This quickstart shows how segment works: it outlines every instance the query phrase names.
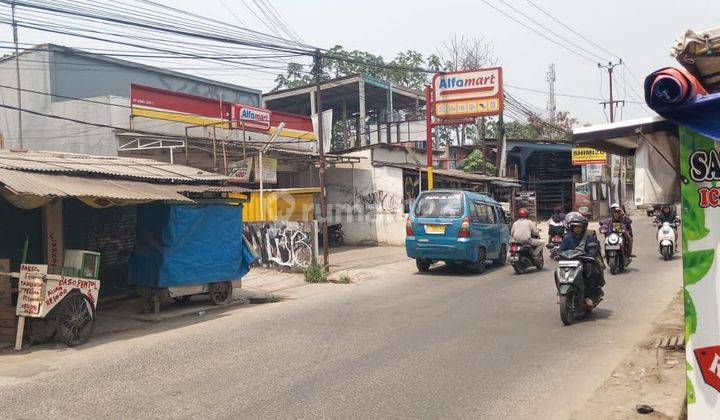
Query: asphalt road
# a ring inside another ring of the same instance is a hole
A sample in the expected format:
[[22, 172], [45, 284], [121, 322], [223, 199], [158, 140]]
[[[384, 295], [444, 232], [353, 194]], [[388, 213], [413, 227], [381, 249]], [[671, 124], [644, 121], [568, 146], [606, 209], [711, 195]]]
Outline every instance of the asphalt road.
[[294, 299], [197, 317], [93, 339], [88, 345], [78, 349], [36, 348], [26, 355], [0, 355], [0, 412], [3, 418], [146, 418], [150, 417], [219, 418], [564, 418], [589, 397], [644, 334], [681, 286], [680, 257], [670, 262], [660, 261], [655, 252], [654, 232], [647, 219], [636, 221], [636, 258], [627, 273], [607, 277], [606, 298], [590, 319], [565, 328], [560, 321], [552, 274], [555, 265], [548, 261], [544, 270], [516, 276], [509, 266], [474, 276], [440, 266], [428, 274], [417, 274], [412, 261], [378, 267], [381, 277], [353, 285], [311, 285], [296, 290]]

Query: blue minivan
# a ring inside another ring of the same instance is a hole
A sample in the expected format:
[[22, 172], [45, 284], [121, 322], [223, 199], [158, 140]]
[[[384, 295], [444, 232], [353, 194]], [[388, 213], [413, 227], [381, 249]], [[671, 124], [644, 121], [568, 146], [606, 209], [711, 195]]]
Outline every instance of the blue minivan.
[[418, 270], [422, 272], [428, 271], [431, 264], [437, 261], [443, 261], [447, 263], [458, 263], [477, 273], [482, 272], [490, 260], [496, 266], [506, 265], [509, 240], [509, 227], [502, 207], [494, 200], [486, 195], [468, 191], [450, 190], [429, 190], [421, 193], [415, 201], [409, 213], [406, 223], [406, 250], [408, 257], [415, 259]]

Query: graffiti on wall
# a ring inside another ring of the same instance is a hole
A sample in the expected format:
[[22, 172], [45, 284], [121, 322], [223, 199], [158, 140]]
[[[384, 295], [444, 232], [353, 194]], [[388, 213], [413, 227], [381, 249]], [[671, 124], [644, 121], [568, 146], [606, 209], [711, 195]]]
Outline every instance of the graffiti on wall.
[[245, 238], [250, 242], [260, 257], [258, 263], [267, 266], [294, 268], [307, 268], [312, 261], [314, 245], [317, 241], [316, 229], [313, 228], [314, 222], [276, 221], [272, 222], [245, 222], [243, 226]]
[[383, 190], [371, 191], [361, 191], [354, 187], [336, 184], [329, 184], [328, 188], [339, 192], [345, 195], [348, 202], [344, 203], [335, 203], [345, 205], [353, 208], [353, 212], [359, 209], [361, 213], [371, 213], [375, 212], [384, 213], [395, 213], [403, 210], [403, 200], [401, 196]]

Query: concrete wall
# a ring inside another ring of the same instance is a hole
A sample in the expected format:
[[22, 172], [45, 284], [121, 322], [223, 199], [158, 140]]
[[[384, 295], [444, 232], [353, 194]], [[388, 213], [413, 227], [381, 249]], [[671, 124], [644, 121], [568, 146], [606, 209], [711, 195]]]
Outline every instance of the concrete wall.
[[397, 245], [404, 245], [404, 230], [402, 169], [384, 166], [375, 167], [370, 162], [371, 150], [362, 150], [351, 154], [361, 158], [361, 162], [353, 165], [344, 165], [328, 169], [327, 186], [329, 223], [342, 223], [345, 234], [346, 243], [360, 245], [374, 244]]

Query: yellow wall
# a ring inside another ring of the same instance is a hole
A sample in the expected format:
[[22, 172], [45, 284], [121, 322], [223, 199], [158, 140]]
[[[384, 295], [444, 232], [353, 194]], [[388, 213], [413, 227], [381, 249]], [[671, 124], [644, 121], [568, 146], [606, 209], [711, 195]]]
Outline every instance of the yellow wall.
[[258, 191], [250, 193], [250, 201], [244, 204], [243, 211], [243, 221], [251, 222], [258, 221], [275, 221], [280, 220], [301, 221], [314, 220], [313, 203], [314, 191], [308, 192], [307, 189], [298, 189], [298, 191], [269, 191], [263, 193], [263, 215], [260, 214], [260, 195]]

